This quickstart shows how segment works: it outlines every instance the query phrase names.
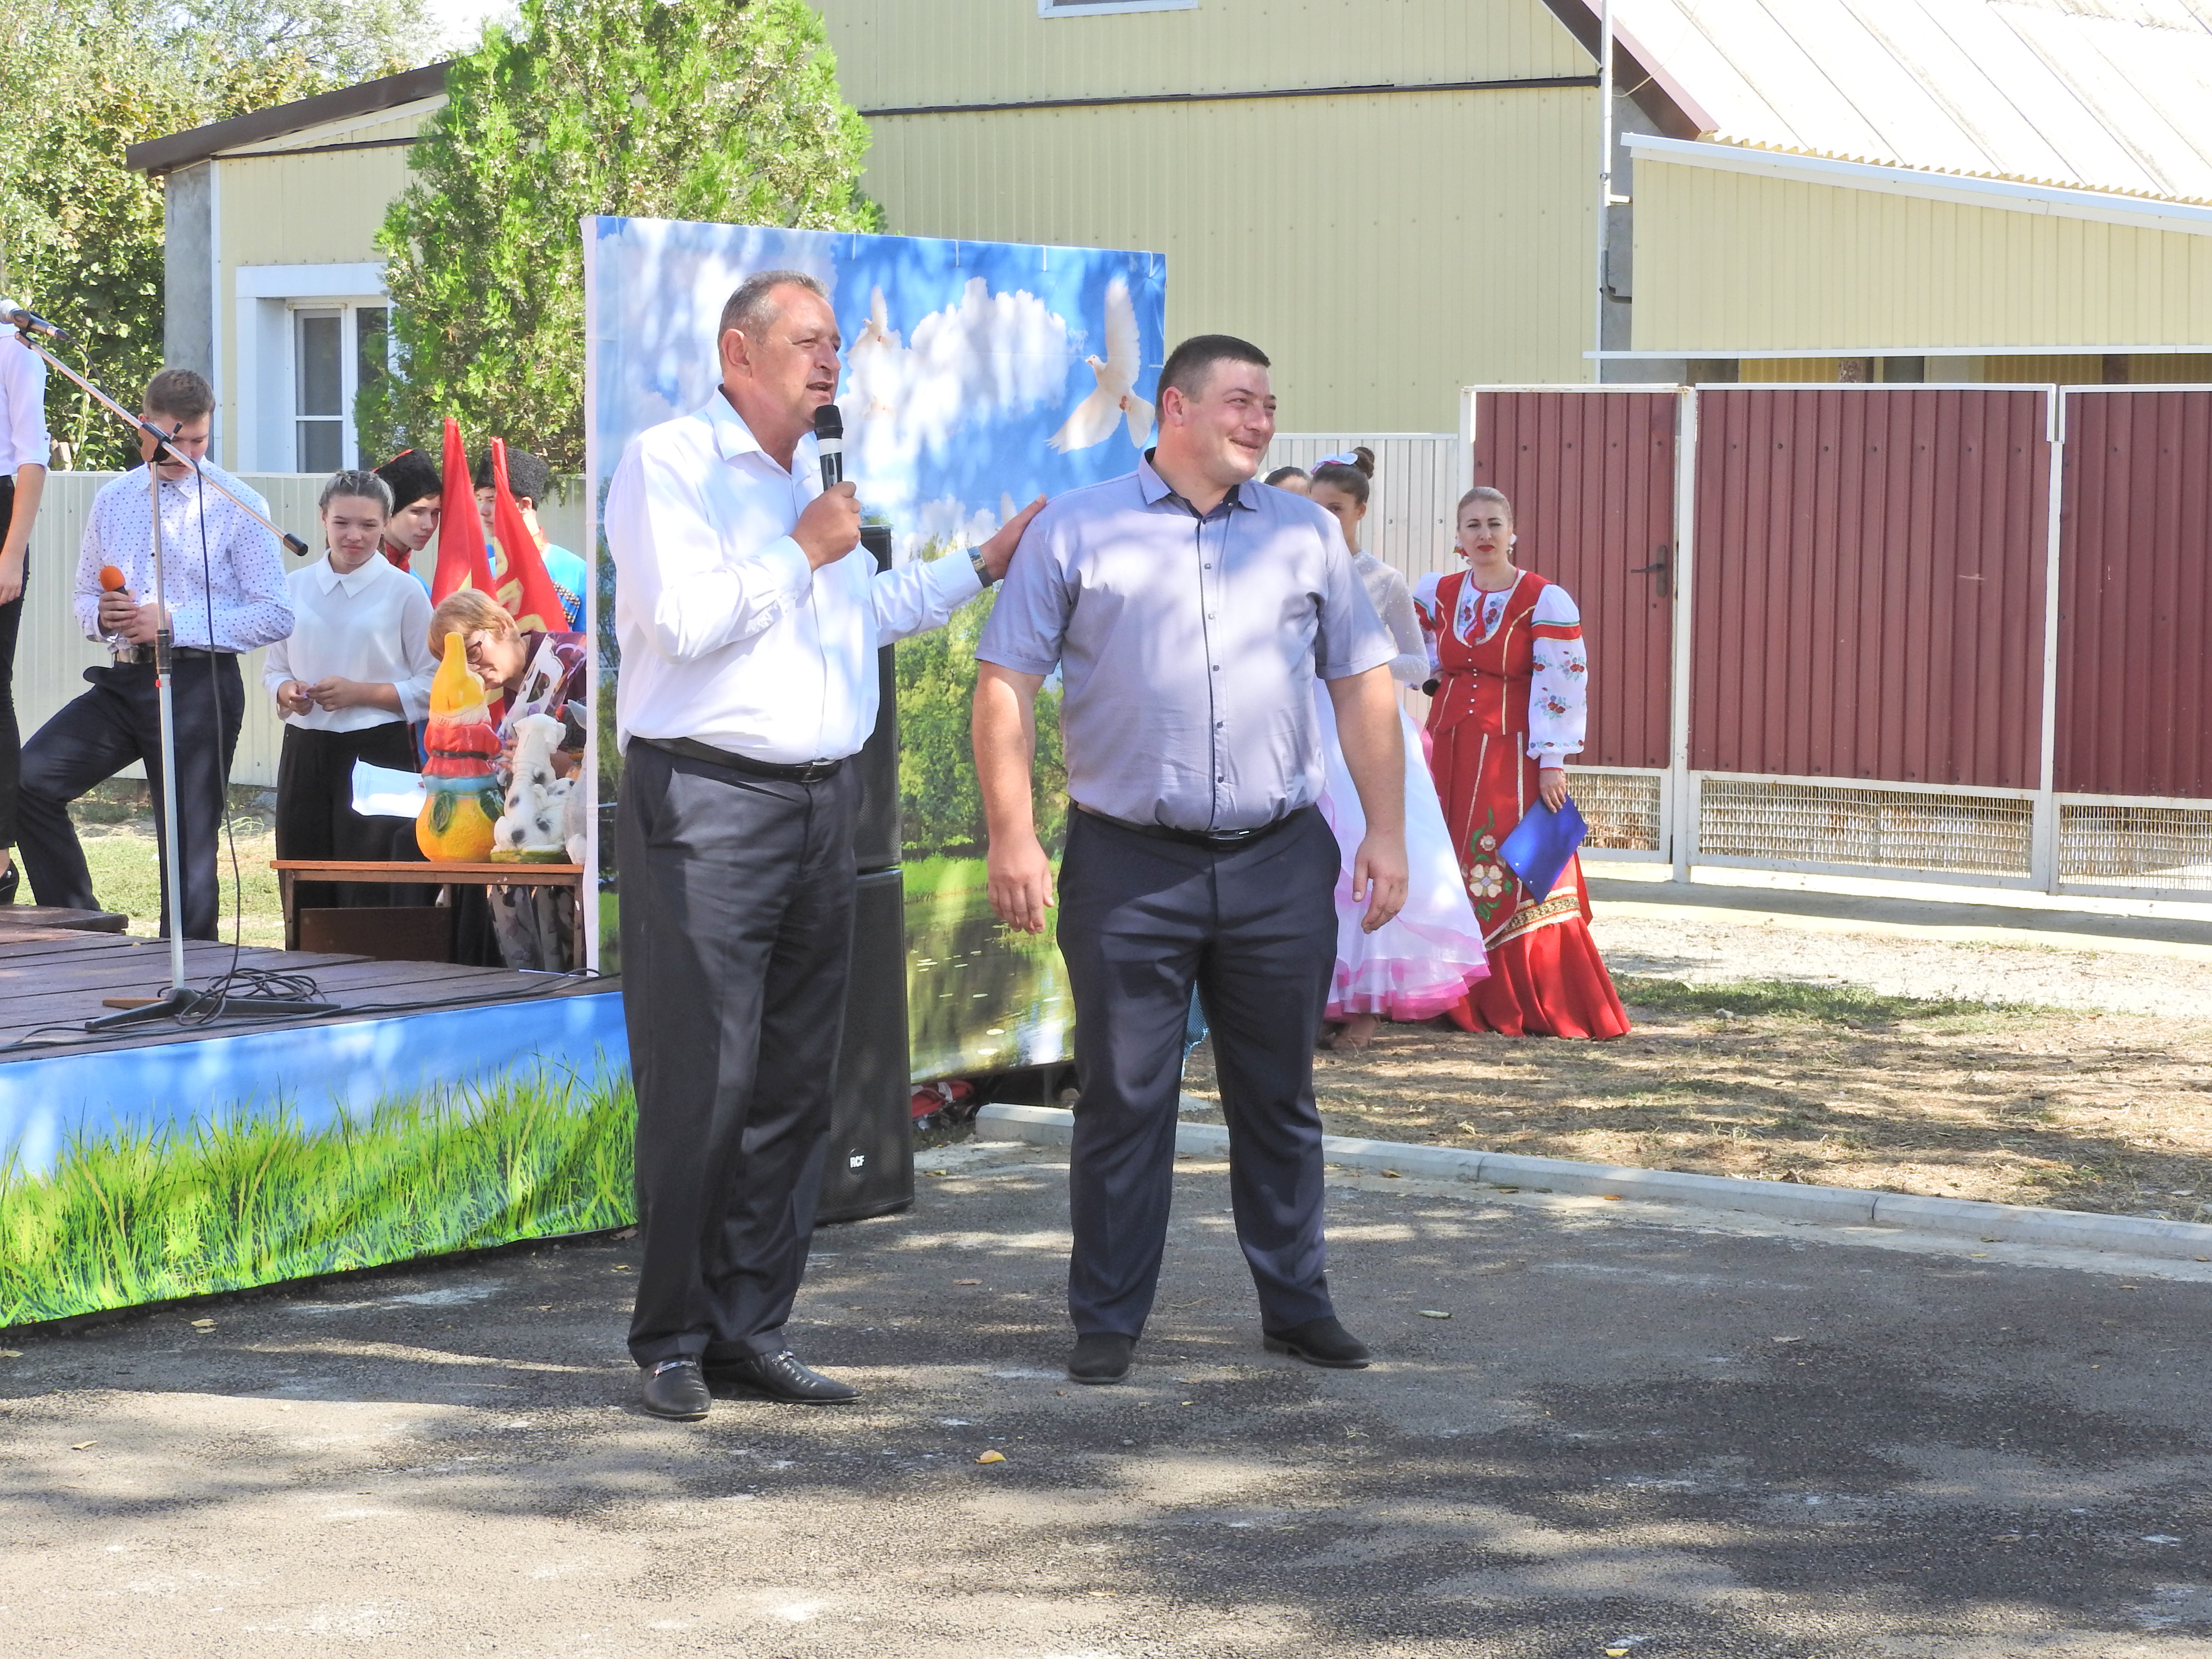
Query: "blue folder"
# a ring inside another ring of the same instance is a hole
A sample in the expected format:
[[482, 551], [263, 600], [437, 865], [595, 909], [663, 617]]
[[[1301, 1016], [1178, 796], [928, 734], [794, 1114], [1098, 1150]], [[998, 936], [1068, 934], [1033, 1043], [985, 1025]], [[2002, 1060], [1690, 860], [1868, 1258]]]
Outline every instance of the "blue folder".
[[1540, 799], [1531, 804], [1519, 823], [1498, 848], [1498, 858], [1517, 878], [1539, 903], [1547, 898], [1565, 866], [1587, 836], [1587, 824], [1571, 796], [1556, 813]]

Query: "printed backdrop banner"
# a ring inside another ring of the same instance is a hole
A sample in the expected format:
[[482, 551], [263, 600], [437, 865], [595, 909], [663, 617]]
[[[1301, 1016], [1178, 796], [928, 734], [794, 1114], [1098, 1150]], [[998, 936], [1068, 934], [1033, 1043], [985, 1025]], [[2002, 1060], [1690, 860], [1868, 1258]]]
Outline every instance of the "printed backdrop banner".
[[[1030, 499], [1129, 472], [1152, 441], [1157, 378], [1164, 354], [1165, 260], [1154, 254], [599, 216], [586, 220], [588, 466], [595, 508], [628, 441], [650, 426], [694, 411], [717, 393], [717, 331], [724, 301], [749, 274], [787, 268], [816, 276], [830, 294], [845, 347], [838, 401], [846, 428], [846, 468], [870, 520], [891, 526], [897, 562], [965, 555]], [[974, 646], [991, 600], [986, 595], [939, 632], [901, 643], [897, 653], [912, 1065], [916, 1080], [1047, 1063], [1066, 1058], [1070, 1010], [1053, 941], [1010, 935], [992, 920], [983, 893], [983, 829], [967, 732]], [[617, 800], [612, 562], [600, 536], [593, 588], [599, 641], [600, 801]], [[1040, 707], [1039, 824], [1054, 851], [1065, 818], [1054, 686]], [[620, 876], [602, 834], [601, 964], [613, 969]]]

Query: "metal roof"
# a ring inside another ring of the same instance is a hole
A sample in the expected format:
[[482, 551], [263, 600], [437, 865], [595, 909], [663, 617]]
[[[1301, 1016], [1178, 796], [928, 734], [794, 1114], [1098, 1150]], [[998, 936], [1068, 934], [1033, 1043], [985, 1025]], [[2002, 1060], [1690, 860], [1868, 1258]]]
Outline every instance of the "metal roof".
[[2212, 197], [2212, 0], [1613, 0], [1618, 28], [1688, 90], [1721, 140], [1872, 161], [2188, 199]]
[[246, 144], [271, 141], [332, 122], [379, 112], [443, 94], [447, 63], [441, 62], [129, 146], [125, 153], [126, 167], [153, 174], [167, 173]]

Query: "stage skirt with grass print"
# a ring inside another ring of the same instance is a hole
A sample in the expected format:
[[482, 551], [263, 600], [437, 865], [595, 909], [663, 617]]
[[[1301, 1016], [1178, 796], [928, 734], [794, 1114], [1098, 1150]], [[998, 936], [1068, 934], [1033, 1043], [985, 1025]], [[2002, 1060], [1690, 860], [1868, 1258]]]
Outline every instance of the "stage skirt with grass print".
[[1537, 902], [1498, 859], [1498, 849], [1537, 798], [1540, 763], [1560, 764], [1583, 748], [1588, 673], [1578, 611], [1563, 587], [1524, 570], [1510, 588], [1485, 593], [1463, 572], [1424, 580], [1416, 597], [1425, 625], [1435, 642], [1440, 683], [1429, 714], [1432, 770], [1464, 881], [1489, 952], [1491, 974], [1449, 1012], [1463, 1030], [1606, 1040], [1626, 1033], [1630, 1023], [1589, 929], [1589, 911], [1578, 857], [1571, 859], [1549, 896]]

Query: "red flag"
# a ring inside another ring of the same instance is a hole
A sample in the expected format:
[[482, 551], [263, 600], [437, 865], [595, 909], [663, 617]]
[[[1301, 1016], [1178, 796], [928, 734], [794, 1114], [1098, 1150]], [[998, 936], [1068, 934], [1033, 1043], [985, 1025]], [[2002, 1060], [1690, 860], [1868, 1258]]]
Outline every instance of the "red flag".
[[510, 491], [504, 440], [491, 439], [495, 499], [493, 526], [495, 545], [501, 556], [496, 576], [496, 596], [524, 631], [562, 632], [568, 629], [566, 609], [542, 559], [538, 542]]
[[458, 420], [448, 416], [444, 422], [442, 504], [436, 563], [430, 592], [434, 606], [460, 589], [471, 587], [489, 593], [495, 592], [485, 541]]

